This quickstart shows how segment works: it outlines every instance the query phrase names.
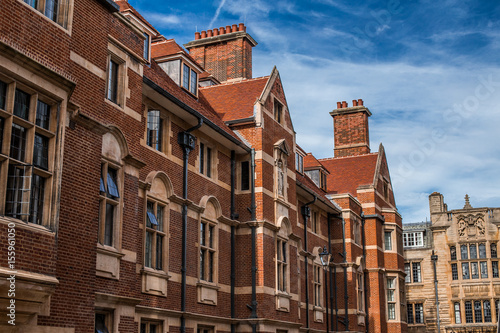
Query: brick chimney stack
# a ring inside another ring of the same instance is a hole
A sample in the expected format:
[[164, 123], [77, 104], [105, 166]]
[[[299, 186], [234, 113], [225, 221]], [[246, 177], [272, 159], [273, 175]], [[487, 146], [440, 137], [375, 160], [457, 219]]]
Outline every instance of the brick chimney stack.
[[347, 101], [337, 102], [337, 108], [330, 112], [330, 114], [333, 118], [334, 122], [334, 142], [335, 146], [334, 151], [334, 156], [336, 157], [355, 156], [370, 153], [369, 134], [368, 117], [372, 115], [368, 108], [365, 107], [362, 99], [357, 100], [353, 100], [353, 106], [349, 107]]
[[252, 47], [256, 46], [257, 42], [246, 32], [245, 24], [241, 23], [239, 25], [233, 24], [233, 25], [195, 33], [195, 40], [183, 45], [196, 61], [221, 82], [236, 79], [244, 78], [248, 79], [252, 78]]

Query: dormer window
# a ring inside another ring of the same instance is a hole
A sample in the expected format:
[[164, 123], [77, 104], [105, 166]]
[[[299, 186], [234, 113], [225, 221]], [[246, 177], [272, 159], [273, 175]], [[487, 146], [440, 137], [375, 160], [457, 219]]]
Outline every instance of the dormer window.
[[309, 170], [305, 172], [306, 174], [316, 185], [317, 186], [325, 191], [327, 190], [327, 181], [326, 174], [322, 171], [320, 169], [317, 169], [313, 170]]
[[197, 73], [186, 64], [183, 64], [183, 75], [182, 84], [183, 88], [184, 88], [192, 93], [192, 94], [197, 95], [197, 82], [198, 80]]

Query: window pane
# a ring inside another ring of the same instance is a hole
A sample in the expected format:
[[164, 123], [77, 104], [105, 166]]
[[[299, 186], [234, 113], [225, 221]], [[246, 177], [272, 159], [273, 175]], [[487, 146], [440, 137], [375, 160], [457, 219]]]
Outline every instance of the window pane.
[[488, 275], [487, 262], [480, 262], [480, 268], [481, 274], [481, 278], [488, 278]]
[[499, 261], [492, 261], [492, 276], [493, 278], [497, 278], [499, 277], [498, 262]]
[[0, 117], [0, 155], [2, 152], [3, 136], [4, 130], [3, 132], [4, 128], [4, 119]]
[[204, 246], [206, 245], [205, 238], [206, 240], [205, 233], [205, 229], [206, 225], [205, 223], [201, 223], [200, 226], [200, 242], [202, 246]]
[[462, 263], [462, 279], [470, 279], [469, 267], [469, 263]]
[[474, 301], [474, 319], [476, 323], [479, 323], [483, 321], [482, 318], [482, 311], [481, 302], [479, 301]]
[[153, 227], [158, 225], [158, 223], [155, 215], [154, 214], [154, 203], [149, 201], [147, 203], [147, 219], [146, 226], [149, 228], [153, 228]]
[[202, 143], [200, 143], [200, 148], [199, 163], [199, 169], [200, 173], [204, 174], [204, 163], [205, 145]]
[[386, 231], [384, 234], [385, 238], [385, 250], [392, 250], [392, 246], [391, 235], [392, 233], [390, 231]]
[[389, 303], [388, 306], [388, 319], [393, 320], [395, 319], [395, 304], [393, 303]]
[[21, 161], [25, 161], [26, 138], [26, 134], [27, 130], [23, 127], [16, 124], [12, 124], [11, 142], [10, 147], [10, 157], [17, 160]]
[[213, 282], [213, 276], [214, 256], [214, 252], [208, 252], [209, 257], [208, 266], [208, 280], [209, 282]]
[[250, 186], [250, 162], [248, 161], [243, 161], [245, 162], [241, 162], [241, 190], [249, 190]]
[[158, 204], [157, 207], [157, 212], [156, 219], [158, 223], [157, 229], [158, 231], [162, 231], [164, 230], [163, 225], [163, 208], [162, 206]]
[[114, 210], [115, 206], [111, 204], [107, 203], [106, 206], [105, 226], [104, 235], [104, 245], [112, 246], [113, 240], [113, 234], [114, 214]]
[[472, 279], [478, 279], [479, 277], [478, 263], [476, 262], [472, 262], [471, 265], [471, 275]]
[[5, 111], [6, 97], [7, 85], [5, 82], [1, 81], [0, 82], [0, 109], [4, 109]]
[[460, 303], [456, 302], [455, 304], [454, 302], [455, 318], [455, 322], [456, 324], [460, 324], [461, 322], [461, 316], [460, 307]]
[[110, 60], [109, 64], [108, 81], [108, 87], [107, 98], [115, 103], [117, 102], [117, 98], [118, 76], [118, 65], [115, 61], [111, 60]]
[[490, 322], [492, 321], [491, 314], [491, 309], [490, 302], [488, 301], [484, 301], [483, 305], [484, 309], [484, 322]]
[[58, 0], [46, 0], [45, 7], [45, 16], [46, 16], [52, 20], [57, 22], [58, 1], [59, 2]]
[[48, 130], [49, 129], [50, 111], [50, 106], [47, 104], [39, 100], [37, 105], [36, 120], [36, 125]]
[[208, 243], [210, 248], [214, 248], [213, 244], [214, 228], [211, 224], [209, 227], [209, 231], [208, 238], [209, 236], [209, 241]]
[[190, 92], [196, 95], [197, 91], [197, 73], [195, 71], [191, 70], [191, 73]]
[[37, 8], [38, 1], [36, 0], [24, 0], [24, 2], [31, 6], [31, 7], [36, 8]]
[[424, 323], [423, 318], [423, 304], [419, 303], [421, 304], [415, 304], [415, 324], [422, 324]]
[[190, 72], [190, 68], [185, 63], [183, 66], [183, 87], [188, 90], [189, 90], [189, 86], [190, 78], [189, 80]]
[[36, 166], [46, 170], [48, 169], [48, 150], [49, 142], [48, 138], [38, 134], [35, 134], [34, 143], [33, 160], [33, 164]]
[[468, 259], [468, 252], [467, 245], [461, 245], [461, 258], [462, 260], [467, 259]]
[[412, 305], [411, 303], [407, 305], [407, 322], [408, 324], [412, 324], [414, 323], [413, 310], [413, 303]]
[[497, 258], [497, 247], [495, 243], [491, 243], [490, 247], [491, 253], [491, 258]]
[[161, 132], [162, 130], [161, 125], [160, 110], [150, 110], [148, 112], [147, 135], [147, 145], [156, 149], [157, 150], [161, 150]]
[[477, 259], [477, 249], [476, 244], [471, 244], [469, 247], [470, 259]]
[[45, 179], [38, 175], [34, 174], [32, 178], [31, 194], [30, 209], [30, 222], [35, 223], [41, 225], [43, 221], [42, 217], [43, 217], [44, 194], [45, 184]]
[[421, 282], [421, 270], [420, 263], [412, 263], [413, 283], [414, 282]]
[[405, 263], [404, 266], [406, 275], [405, 279], [405, 283], [411, 283], [411, 272], [410, 263]]
[[163, 264], [162, 266], [163, 260], [163, 236], [161, 235], [157, 235], [156, 250], [156, 269], [158, 270], [162, 270], [163, 268]]
[[148, 231], [147, 233], [146, 231], [146, 239], [145, 258], [145, 266], [147, 267], [151, 267], [152, 265], [152, 247], [153, 233]]
[[482, 244], [479, 244], [479, 258], [481, 259], [485, 259], [486, 257], [486, 246], [483, 242]]
[[206, 173], [207, 177], [211, 177], [211, 148], [207, 147], [206, 150]]
[[457, 265], [456, 263], [452, 263], [451, 265], [452, 271], [452, 280], [458, 280], [458, 270]]
[[450, 249], [450, 254], [451, 260], [455, 260], [457, 259], [456, 252], [456, 248], [455, 246], [451, 246]]
[[473, 321], [472, 306], [472, 302], [470, 301], [466, 301], [465, 304], [465, 311], [466, 323], [472, 323]]
[[20, 165], [13, 165], [9, 165], [7, 184], [6, 201], [5, 215], [24, 220], [27, 218], [27, 211], [29, 200], [28, 196], [29, 194], [29, 175], [27, 175], [27, 167]]
[[144, 48], [143, 57], [147, 60], [149, 60], [149, 52], [150, 36], [146, 33], [144, 33], [145, 40], [144, 41]]
[[108, 195], [113, 198], [119, 198], [119, 193], [117, 185], [117, 170], [116, 170], [112, 168], [108, 167], [107, 182]]
[[205, 274], [206, 256], [206, 249], [200, 249], [200, 279], [205, 280]]
[[14, 115], [15, 115], [26, 120], [28, 119], [29, 113], [30, 99], [30, 95], [18, 89], [17, 88], [15, 93], [14, 110]]

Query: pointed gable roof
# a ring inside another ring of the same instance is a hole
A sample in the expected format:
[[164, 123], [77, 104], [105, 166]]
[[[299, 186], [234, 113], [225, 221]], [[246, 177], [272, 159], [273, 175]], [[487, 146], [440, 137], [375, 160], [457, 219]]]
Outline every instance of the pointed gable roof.
[[219, 85], [200, 87], [199, 92], [203, 95], [213, 108], [225, 122], [238, 119], [248, 118], [254, 116], [254, 103], [260, 98], [269, 79], [269, 75], [264, 77], [223, 83]]
[[345, 157], [321, 159], [319, 161], [330, 173], [327, 177], [327, 188], [329, 193], [349, 193], [354, 196], [357, 196], [357, 188], [360, 186], [373, 185], [379, 159], [379, 153], [372, 153], [363, 155]]
[[133, 7], [125, 0], [115, 0], [115, 2], [120, 8], [120, 12], [124, 14], [129, 13], [133, 14], [141, 23], [145, 25], [156, 35], [153, 36], [157, 36], [161, 34]]

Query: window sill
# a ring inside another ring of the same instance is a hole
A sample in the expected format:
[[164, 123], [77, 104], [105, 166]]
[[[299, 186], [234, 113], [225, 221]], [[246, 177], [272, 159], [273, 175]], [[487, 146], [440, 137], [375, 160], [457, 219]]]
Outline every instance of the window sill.
[[32, 223], [23, 221], [18, 219], [6, 216], [0, 216], [0, 223], [7, 225], [14, 223], [15, 224], [14, 228], [18, 228], [31, 231], [33, 232], [37, 232], [41, 233], [55, 237], [55, 232], [51, 230], [47, 227], [45, 226]]
[[204, 281], [198, 281], [197, 286], [198, 302], [203, 304], [212, 305], [217, 305], [217, 299], [219, 287], [213, 283], [208, 282]]
[[142, 276], [142, 292], [148, 294], [164, 297], [168, 296], [167, 295], [167, 284], [170, 277], [165, 271], [155, 270], [144, 266], [141, 272]]

